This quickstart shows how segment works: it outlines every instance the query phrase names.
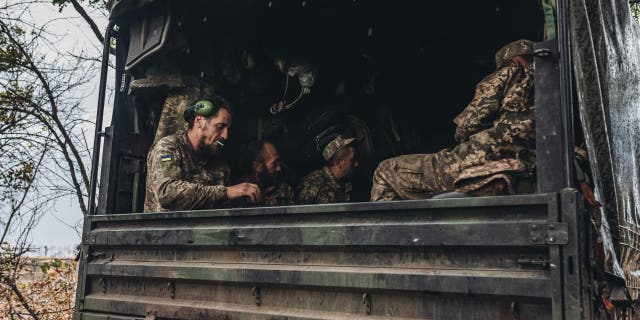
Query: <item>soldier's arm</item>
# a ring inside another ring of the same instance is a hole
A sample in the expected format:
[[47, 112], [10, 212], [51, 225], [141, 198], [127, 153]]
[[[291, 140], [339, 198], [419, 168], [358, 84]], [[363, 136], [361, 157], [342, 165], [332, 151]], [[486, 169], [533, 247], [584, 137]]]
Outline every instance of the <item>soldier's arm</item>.
[[301, 184], [299, 188], [298, 196], [296, 202], [296, 203], [301, 204], [312, 204], [316, 203], [316, 195], [319, 190], [316, 186], [314, 186], [311, 182], [306, 179], [304, 179]]
[[213, 208], [220, 205], [227, 200], [227, 191], [225, 186], [221, 185], [212, 186], [193, 183], [185, 180], [185, 173], [179, 163], [182, 160], [179, 154], [169, 146], [160, 146], [155, 147], [149, 156], [150, 166], [149, 178], [152, 182], [152, 189], [160, 205], [164, 208], [171, 210], [187, 210], [203, 208]]
[[483, 130], [491, 127], [499, 110], [504, 91], [507, 84], [513, 75], [517, 68], [513, 67], [503, 67], [485, 78], [477, 85], [474, 97], [467, 107], [453, 120], [457, 127], [455, 133], [455, 140], [459, 143], [466, 141], [472, 135]]

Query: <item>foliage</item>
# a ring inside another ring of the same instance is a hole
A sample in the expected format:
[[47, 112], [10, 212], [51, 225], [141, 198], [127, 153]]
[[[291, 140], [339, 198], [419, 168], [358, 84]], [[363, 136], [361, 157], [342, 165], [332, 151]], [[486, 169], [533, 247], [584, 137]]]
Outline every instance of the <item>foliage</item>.
[[5, 246], [0, 249], [0, 277], [13, 276], [0, 282], [0, 307], [3, 311], [0, 315], [0, 320], [21, 319], [29, 317], [44, 320], [71, 320], [73, 311], [75, 290], [77, 278], [75, 261], [63, 261], [59, 259], [46, 260], [24, 257], [17, 259], [15, 248]]
[[633, 2], [630, 4], [632, 13], [636, 21], [640, 21], [640, 3], [638, 2]]
[[[108, 6], [107, 5], [106, 1], [98, 0], [80, 0], [79, 3], [84, 3], [94, 8], [105, 8]], [[52, 3], [59, 8], [60, 11], [69, 4], [73, 4], [71, 0], [52, 0]]]
[[[59, 34], [53, 26], [58, 19], [39, 21], [33, 17], [34, 8], [51, 8], [51, 0], [0, 0], [0, 319], [71, 319], [75, 288], [75, 263], [56, 260], [39, 262], [24, 255], [30, 248], [30, 234], [43, 214], [49, 213], [57, 199], [68, 196], [75, 198], [82, 213], [87, 214], [87, 190], [89, 186], [88, 165], [91, 153], [83, 133], [92, 131], [94, 124], [85, 119], [86, 112], [81, 106], [88, 93], [87, 83], [94, 78], [98, 65], [95, 57], [74, 48], [64, 50], [59, 44], [67, 35]], [[77, 0], [69, 0], [75, 9], [93, 31], [98, 28]], [[90, 0], [82, 2], [91, 5], [99, 2]], [[96, 45], [96, 54], [100, 54], [99, 41]], [[68, 1], [57, 1], [59, 7]]]

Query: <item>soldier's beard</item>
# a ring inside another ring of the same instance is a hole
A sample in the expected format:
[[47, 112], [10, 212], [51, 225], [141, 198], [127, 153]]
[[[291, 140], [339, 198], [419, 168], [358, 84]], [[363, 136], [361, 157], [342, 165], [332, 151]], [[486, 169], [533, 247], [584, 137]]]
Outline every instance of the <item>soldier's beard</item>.
[[265, 171], [264, 171], [259, 174], [259, 177], [260, 185], [266, 187], [272, 186], [276, 186], [280, 181], [280, 176], [277, 172], [272, 174]]
[[220, 153], [219, 152], [214, 145], [209, 145], [204, 142], [205, 141], [200, 141], [198, 144], [198, 154], [203, 157], [206, 158], [218, 155]]

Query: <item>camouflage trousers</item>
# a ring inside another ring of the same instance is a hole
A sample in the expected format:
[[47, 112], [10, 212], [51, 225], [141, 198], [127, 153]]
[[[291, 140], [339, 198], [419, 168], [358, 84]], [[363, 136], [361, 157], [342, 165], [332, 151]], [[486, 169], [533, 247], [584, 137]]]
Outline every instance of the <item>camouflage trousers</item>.
[[429, 198], [435, 194], [447, 191], [452, 190], [455, 177], [455, 173], [449, 171], [445, 168], [450, 168], [447, 164], [454, 160], [447, 148], [437, 153], [429, 154], [423, 154], [405, 155], [392, 158], [382, 161], [376, 169], [373, 175], [373, 184], [371, 192], [371, 201], [415, 200]]

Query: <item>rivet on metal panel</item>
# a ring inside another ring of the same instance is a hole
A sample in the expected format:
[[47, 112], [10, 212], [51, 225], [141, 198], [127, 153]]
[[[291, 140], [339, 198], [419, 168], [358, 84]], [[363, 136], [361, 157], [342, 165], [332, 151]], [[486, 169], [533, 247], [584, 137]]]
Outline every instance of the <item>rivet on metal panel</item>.
[[260, 306], [261, 304], [261, 291], [259, 287], [253, 287], [252, 290], [252, 294], [254, 298], [255, 304], [256, 306]]
[[364, 293], [362, 297], [363, 311], [366, 315], [371, 315], [372, 308], [371, 303], [371, 297], [369, 293]]
[[147, 311], [146, 314], [146, 318], [145, 316], [144, 320], [156, 320], [157, 318], [157, 311]]
[[176, 282], [172, 281], [168, 283], [167, 286], [169, 293], [169, 297], [170, 295], [171, 299], [175, 299], [175, 283]]
[[550, 224], [548, 227], [549, 230], [554, 230], [555, 229], [555, 225], [554, 224]]
[[98, 286], [102, 287], [101, 288], [102, 293], [106, 293], [107, 290], [106, 285], [106, 281], [102, 277], [98, 279]]
[[529, 239], [531, 243], [536, 244], [543, 242], [546, 237], [544, 227], [540, 227], [540, 226], [536, 224], [533, 224], [529, 226]]
[[554, 237], [550, 237], [548, 240], [549, 243], [555, 243], [555, 238]]

